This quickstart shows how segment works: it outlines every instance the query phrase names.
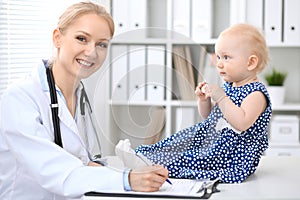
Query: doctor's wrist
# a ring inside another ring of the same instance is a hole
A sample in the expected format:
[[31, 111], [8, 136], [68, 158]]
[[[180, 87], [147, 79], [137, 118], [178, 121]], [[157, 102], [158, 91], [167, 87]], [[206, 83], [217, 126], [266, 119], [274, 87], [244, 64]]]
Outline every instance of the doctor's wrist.
[[131, 169], [125, 169], [123, 172], [123, 182], [124, 190], [127, 191], [132, 191], [129, 181], [129, 174], [131, 171]]

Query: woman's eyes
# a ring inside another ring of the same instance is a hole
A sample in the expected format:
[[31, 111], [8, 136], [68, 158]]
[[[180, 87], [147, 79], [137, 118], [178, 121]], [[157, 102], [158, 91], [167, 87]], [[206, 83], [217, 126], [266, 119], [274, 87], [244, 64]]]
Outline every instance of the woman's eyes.
[[[82, 36], [77, 36], [76, 39], [81, 42], [87, 43], [88, 41], [86, 37]], [[101, 48], [107, 48], [108, 47], [108, 43], [106, 42], [100, 42], [96, 44], [98, 45], [96, 46], [99, 46]]]
[[82, 42], [86, 42], [87, 41], [85, 37], [81, 36], [77, 36], [76, 39]]
[[108, 46], [108, 44], [104, 42], [100, 42], [99, 41], [98, 46], [102, 48], [107, 48]]

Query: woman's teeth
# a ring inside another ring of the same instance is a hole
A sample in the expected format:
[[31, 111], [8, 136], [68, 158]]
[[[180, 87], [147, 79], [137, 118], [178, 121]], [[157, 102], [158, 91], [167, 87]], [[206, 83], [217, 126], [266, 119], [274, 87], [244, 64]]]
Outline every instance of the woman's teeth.
[[83, 60], [77, 59], [77, 61], [78, 63], [87, 67], [91, 67], [93, 63]]

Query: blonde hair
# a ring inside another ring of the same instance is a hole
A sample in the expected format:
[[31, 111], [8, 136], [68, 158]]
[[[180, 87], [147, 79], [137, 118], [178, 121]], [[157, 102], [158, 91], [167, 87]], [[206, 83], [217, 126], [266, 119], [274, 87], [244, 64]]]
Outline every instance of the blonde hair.
[[111, 34], [112, 37], [114, 33], [114, 23], [112, 17], [102, 5], [96, 4], [88, 1], [86, 2], [82, 2], [76, 3], [68, 7], [65, 11], [59, 18], [57, 26], [62, 33], [72, 24], [75, 20], [83, 15], [92, 13], [96, 14], [101, 17], [108, 23]]
[[257, 56], [258, 57], [258, 61], [257, 72], [261, 72], [267, 65], [269, 60], [269, 54], [265, 38], [261, 31], [257, 28], [251, 25], [247, 24], [236, 24], [224, 30], [220, 35], [221, 36], [229, 33], [230, 34], [232, 33], [237, 34], [243, 38], [249, 45], [252, 49], [250, 49], [251, 53]]

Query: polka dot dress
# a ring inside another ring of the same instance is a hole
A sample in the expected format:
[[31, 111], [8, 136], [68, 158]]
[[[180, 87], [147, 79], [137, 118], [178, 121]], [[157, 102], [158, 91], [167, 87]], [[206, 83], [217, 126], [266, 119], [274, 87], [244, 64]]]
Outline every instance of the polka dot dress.
[[237, 106], [240, 106], [244, 98], [251, 93], [255, 91], [260, 91], [266, 96], [267, 102], [267, 107], [250, 128], [240, 133], [235, 132], [231, 126], [218, 126], [219, 122], [225, 120], [221, 111], [218, 106], [214, 106], [208, 118], [204, 121], [182, 130], [155, 144], [151, 145], [141, 145], [134, 150], [143, 154], [152, 161], [157, 164], [161, 164], [168, 168], [170, 177], [177, 178], [202, 179], [212, 179], [219, 178], [226, 183], [238, 183], [243, 181], [256, 170], [261, 156], [268, 146], [268, 126], [272, 113], [271, 104], [269, 100], [269, 96], [265, 87], [262, 83], [254, 82], [240, 87], [232, 87], [229, 83], [225, 83], [223, 87], [226, 94]]

